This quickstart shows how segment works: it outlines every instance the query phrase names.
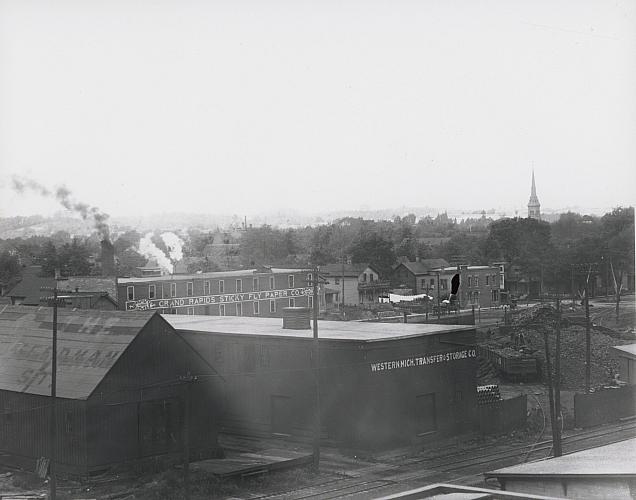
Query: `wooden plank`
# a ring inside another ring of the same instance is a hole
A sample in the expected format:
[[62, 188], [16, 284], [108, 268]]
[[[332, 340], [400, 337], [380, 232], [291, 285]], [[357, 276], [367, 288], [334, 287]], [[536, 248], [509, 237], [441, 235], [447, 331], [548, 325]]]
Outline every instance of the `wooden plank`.
[[210, 459], [194, 462], [191, 466], [192, 470], [202, 470], [220, 477], [243, 476], [250, 475], [288, 468], [296, 467], [312, 463], [312, 454], [305, 453], [282, 449], [269, 448], [260, 452], [246, 453], [240, 453], [230, 452], [226, 453], [226, 457], [222, 459]]

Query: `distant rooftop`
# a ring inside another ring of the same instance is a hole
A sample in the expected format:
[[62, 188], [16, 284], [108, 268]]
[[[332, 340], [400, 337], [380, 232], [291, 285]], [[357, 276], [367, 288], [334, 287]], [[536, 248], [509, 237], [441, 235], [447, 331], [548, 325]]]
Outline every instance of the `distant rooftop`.
[[[282, 329], [282, 318], [265, 318], [191, 315], [161, 315], [175, 330], [223, 334], [270, 336], [304, 338], [313, 338], [312, 330]], [[320, 339], [339, 340], [350, 340], [372, 342], [393, 339], [426, 336], [453, 332], [468, 331], [475, 328], [471, 326], [441, 325], [427, 324], [381, 323], [346, 321], [330, 321], [324, 320], [318, 322]]]
[[617, 351], [621, 354], [626, 354], [631, 357], [636, 357], [636, 344], [628, 344], [630, 345], [614, 346], [611, 348], [616, 351]]
[[636, 438], [616, 443], [545, 460], [508, 467], [486, 473], [486, 478], [519, 478], [535, 476], [558, 478], [584, 476], [592, 477], [615, 476], [636, 476]]

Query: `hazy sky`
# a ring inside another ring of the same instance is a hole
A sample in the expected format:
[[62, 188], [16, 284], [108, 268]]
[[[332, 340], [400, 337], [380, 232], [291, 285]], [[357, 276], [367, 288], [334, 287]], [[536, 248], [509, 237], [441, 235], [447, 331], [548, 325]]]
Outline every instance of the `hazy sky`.
[[9, 178], [15, 174], [30, 177], [50, 187], [65, 183], [78, 198], [114, 215], [166, 212], [262, 213], [281, 208], [320, 210], [397, 207], [403, 205], [455, 208], [525, 207], [533, 164], [542, 207], [633, 205], [636, 185], [636, 2], [630, 0], [356, 1], [57, 1], [0, 0], [0, 216], [58, 211], [57, 203], [11, 192]]

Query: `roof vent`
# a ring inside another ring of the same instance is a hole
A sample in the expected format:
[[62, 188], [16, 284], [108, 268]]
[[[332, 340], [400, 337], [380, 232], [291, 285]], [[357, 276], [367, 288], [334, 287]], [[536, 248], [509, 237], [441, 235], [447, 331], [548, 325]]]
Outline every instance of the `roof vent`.
[[310, 309], [307, 307], [286, 307], [282, 309], [283, 321], [283, 329], [289, 329], [300, 330], [311, 329], [310, 320]]

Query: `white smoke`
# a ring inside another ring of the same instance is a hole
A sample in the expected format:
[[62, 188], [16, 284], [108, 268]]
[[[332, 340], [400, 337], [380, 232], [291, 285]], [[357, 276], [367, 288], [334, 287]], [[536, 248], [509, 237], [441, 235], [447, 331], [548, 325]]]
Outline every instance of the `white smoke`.
[[161, 234], [161, 238], [166, 245], [168, 249], [170, 258], [173, 262], [177, 262], [183, 259], [183, 255], [182, 248], [184, 244], [183, 240], [175, 234], [171, 232], [166, 232]]
[[144, 237], [140, 239], [139, 246], [139, 253], [143, 255], [149, 259], [156, 260], [157, 263], [166, 274], [173, 274], [174, 268], [172, 263], [162, 250], [157, 247], [152, 241], [153, 232], [149, 232]]

